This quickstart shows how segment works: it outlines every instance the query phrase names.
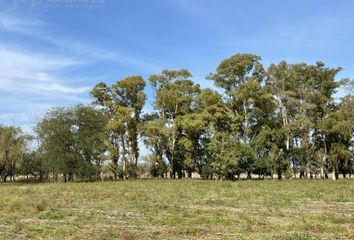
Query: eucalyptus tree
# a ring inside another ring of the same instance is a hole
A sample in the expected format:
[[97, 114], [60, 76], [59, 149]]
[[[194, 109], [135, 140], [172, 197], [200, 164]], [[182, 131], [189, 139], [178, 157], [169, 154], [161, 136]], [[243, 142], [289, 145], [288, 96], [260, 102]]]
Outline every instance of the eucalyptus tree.
[[314, 65], [300, 64], [287, 64], [284, 60], [277, 65], [272, 64], [267, 71], [267, 84], [277, 105], [277, 109], [276, 113], [281, 121], [280, 131], [285, 135], [285, 156], [291, 164], [295, 174], [300, 171], [300, 177], [316, 174], [319, 167], [322, 178], [325, 174], [324, 167], [327, 157], [326, 135], [321, 130], [320, 125], [334, 109], [334, 102], [333, 95], [338, 85], [335, 80], [336, 75], [342, 69], [338, 68], [327, 68], [322, 62], [318, 62]]
[[310, 118], [310, 112], [313, 107], [311, 99], [313, 88], [311, 85], [312, 77], [309, 73], [309, 66], [303, 63], [291, 65], [291, 70], [290, 74], [295, 83], [296, 83], [293, 90], [295, 94], [293, 100], [294, 107], [293, 111], [295, 115], [291, 127], [293, 138], [293, 146], [297, 151], [298, 165], [300, 174], [300, 178], [308, 177], [310, 173], [310, 165], [312, 157], [313, 149], [313, 142], [311, 138], [311, 133], [314, 128], [314, 124]]
[[307, 83], [310, 89], [309, 93], [308, 102], [310, 106], [307, 116], [312, 123], [312, 128], [310, 133], [312, 145], [314, 152], [314, 157], [309, 156], [307, 157], [311, 160], [309, 164], [315, 168], [320, 169], [320, 175], [323, 179], [327, 173], [325, 170], [326, 163], [328, 162], [328, 153], [326, 135], [321, 129], [322, 124], [329, 116], [332, 112], [336, 111], [335, 106], [334, 95], [340, 85], [340, 83], [336, 81], [336, 78], [341, 69], [340, 67], [333, 68], [327, 67], [321, 62], [316, 62], [316, 65], [309, 65], [307, 69], [307, 76], [308, 80]]
[[221, 131], [217, 131], [213, 136], [208, 144], [208, 149], [210, 152], [209, 158], [210, 156], [213, 160], [209, 163], [212, 170], [212, 175], [216, 175], [219, 179], [224, 179], [233, 180], [235, 179], [235, 175], [240, 176], [241, 173], [238, 168], [238, 149], [237, 147], [238, 143], [234, 141], [234, 140], [229, 133]]
[[218, 177], [227, 175], [219, 169], [217, 171], [215, 163], [218, 160], [220, 165], [222, 162], [221, 157], [217, 160], [213, 152], [213, 148], [211, 142], [216, 139], [219, 133], [225, 133], [230, 131], [229, 117], [228, 110], [223, 102], [222, 95], [212, 89], [206, 88], [207, 89], [202, 89], [200, 93], [197, 98], [197, 114], [199, 121], [198, 127], [193, 131], [199, 130], [199, 139], [197, 139], [198, 147], [199, 151], [196, 166], [199, 174], [204, 178], [213, 178], [214, 173], [218, 173]]
[[293, 135], [292, 128], [293, 123], [296, 116], [297, 112], [296, 89], [297, 84], [296, 79], [292, 77], [291, 70], [291, 66], [284, 61], [282, 61], [277, 65], [271, 64], [267, 71], [267, 84], [274, 99], [276, 103], [277, 108], [276, 112], [280, 119], [281, 124], [278, 129], [283, 133], [285, 137], [284, 141], [285, 145], [285, 149], [287, 157], [292, 165], [295, 173], [296, 173], [296, 158], [294, 155], [294, 151], [292, 152]]
[[167, 143], [164, 150], [164, 154], [168, 160], [170, 165], [170, 174], [172, 178], [176, 178], [176, 173], [180, 179], [183, 175], [183, 163], [184, 155], [181, 151], [177, 151], [177, 146], [181, 147], [184, 145], [179, 142], [182, 135], [182, 131], [181, 126], [177, 124], [177, 119], [184, 115], [192, 113], [195, 109], [195, 104], [194, 104], [196, 97], [200, 91], [199, 85], [193, 83], [191, 79], [192, 76], [188, 70], [184, 69], [180, 70], [165, 70], [158, 74], [150, 76], [149, 81], [154, 91], [155, 97], [154, 107], [158, 112], [159, 118], [163, 119], [165, 132], [168, 136], [166, 139]]
[[276, 127], [264, 126], [263, 128], [257, 136], [252, 144], [255, 150], [257, 159], [255, 173], [262, 177], [269, 176], [273, 177], [274, 174], [276, 174], [278, 179], [282, 179], [283, 173], [288, 169], [289, 163], [285, 157], [285, 136], [281, 129]]
[[255, 159], [250, 151], [252, 142], [261, 129], [261, 126], [271, 119], [273, 105], [272, 98], [270, 94], [265, 87], [265, 72], [259, 56], [251, 54], [236, 54], [222, 61], [217, 68], [215, 73], [209, 74], [207, 78], [213, 80], [216, 86], [221, 87], [224, 91], [226, 95], [226, 105], [229, 111], [231, 129], [230, 133], [233, 139], [241, 145], [238, 145], [239, 151], [247, 153], [247, 158], [240, 158], [240, 171], [246, 172], [249, 179], [255, 167]]
[[328, 117], [324, 120], [322, 124], [321, 129], [326, 136], [326, 147], [328, 150], [329, 159], [331, 164], [332, 170], [332, 176], [333, 180], [338, 179], [338, 174], [342, 173], [345, 178], [347, 174], [351, 175], [353, 173], [354, 159], [354, 123], [354, 105], [353, 86], [354, 81], [346, 79], [344, 83], [349, 91], [341, 100], [337, 107], [337, 111], [331, 112]]
[[233, 134], [241, 143], [249, 143], [253, 137], [254, 132], [252, 132], [252, 128], [255, 123], [253, 117], [256, 110], [255, 106], [255, 102], [261, 88], [261, 84], [264, 79], [264, 70], [262, 64], [260, 63], [261, 57], [251, 54], [237, 54], [222, 61], [217, 68], [215, 73], [209, 74], [207, 78], [213, 80], [216, 86], [221, 87], [225, 92], [227, 98], [226, 101], [227, 106], [230, 110], [232, 121]]
[[196, 171], [201, 175], [202, 168], [205, 162], [204, 150], [204, 146], [202, 140], [203, 136], [205, 133], [207, 127], [205, 123], [204, 116], [200, 113], [191, 113], [181, 116], [177, 118], [177, 123], [179, 130], [180, 128], [181, 136], [178, 141], [179, 151], [182, 156], [183, 154], [183, 168], [186, 172], [188, 177], [190, 178], [192, 177], [192, 173]]
[[165, 124], [164, 120], [160, 118], [155, 112], [150, 114], [145, 114], [143, 118], [144, 123], [142, 126], [142, 134], [143, 142], [151, 152], [147, 159], [149, 166], [149, 170], [152, 177], [164, 177], [167, 172], [167, 166], [164, 160], [164, 152], [167, 146], [166, 145], [168, 142], [168, 135], [166, 131]]
[[142, 109], [146, 100], [146, 94], [143, 92], [146, 84], [144, 79], [140, 76], [130, 76], [118, 81], [109, 87], [103, 82], [97, 84], [91, 92], [92, 96], [96, 99], [96, 104], [101, 105], [110, 116], [110, 120], [107, 126], [109, 133], [109, 141], [108, 146], [112, 163], [112, 168], [115, 174], [115, 177], [117, 177], [116, 169], [120, 158], [123, 164], [123, 171], [126, 171], [127, 164], [136, 169], [139, 158], [139, 138], [142, 121], [141, 117]]

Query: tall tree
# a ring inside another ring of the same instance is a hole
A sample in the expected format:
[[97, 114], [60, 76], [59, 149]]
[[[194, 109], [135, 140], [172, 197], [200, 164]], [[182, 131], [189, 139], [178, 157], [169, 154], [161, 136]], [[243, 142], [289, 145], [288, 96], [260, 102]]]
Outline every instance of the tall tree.
[[164, 177], [167, 170], [166, 164], [164, 160], [164, 152], [167, 147], [168, 141], [168, 132], [166, 132], [165, 123], [163, 119], [159, 118], [158, 114], [151, 113], [153, 114], [147, 114], [143, 117], [144, 123], [142, 129], [143, 142], [151, 152], [151, 154], [148, 159], [150, 166], [150, 172], [153, 177]]
[[341, 102], [338, 105], [338, 110], [329, 114], [329, 116], [323, 121], [322, 128], [323, 134], [327, 135], [326, 136], [326, 146], [328, 150], [330, 162], [332, 167], [332, 176], [333, 180], [338, 179], [338, 174], [342, 173], [345, 178], [347, 174], [352, 174], [354, 169], [353, 168], [354, 164], [353, 160], [354, 156], [354, 123], [354, 100], [353, 91], [354, 81], [346, 79], [344, 83], [349, 91], [348, 91], [347, 95], [343, 97]]
[[280, 129], [285, 135], [285, 155], [292, 167], [295, 174], [300, 171], [300, 177], [312, 175], [314, 165], [320, 165], [322, 178], [324, 174], [324, 167], [327, 157], [326, 136], [320, 130], [320, 125], [334, 108], [333, 95], [338, 85], [335, 81], [335, 76], [342, 69], [338, 68], [327, 68], [322, 62], [318, 62], [314, 65], [300, 64], [294, 64], [290, 65], [283, 61], [277, 65], [272, 64], [269, 68], [267, 74], [267, 84], [277, 104], [277, 112], [282, 124]]
[[[225, 91], [226, 97], [226, 105], [229, 110], [230, 118], [231, 131], [230, 133], [236, 142], [240, 143], [239, 150], [249, 154], [250, 145], [260, 130], [265, 121], [269, 120], [269, 117], [272, 113], [272, 107], [273, 105], [271, 96], [264, 86], [265, 76], [265, 72], [261, 63], [261, 57], [251, 54], [236, 54], [222, 61], [217, 68], [215, 73], [209, 74], [207, 78], [213, 80], [216, 86], [220, 87]], [[248, 158], [241, 158], [242, 162], [238, 167], [247, 173], [248, 178], [251, 178], [251, 174], [255, 166], [255, 160], [250, 153]]]
[[183, 153], [177, 151], [177, 145], [181, 135], [181, 129], [178, 128], [177, 119], [178, 117], [192, 112], [194, 108], [194, 104], [196, 97], [200, 91], [199, 85], [194, 84], [190, 78], [192, 77], [188, 70], [183, 69], [181, 70], [165, 70], [160, 74], [150, 76], [149, 80], [151, 85], [154, 90], [156, 98], [154, 104], [159, 113], [159, 117], [164, 120], [164, 126], [168, 135], [168, 142], [164, 150], [166, 158], [168, 159], [171, 169], [170, 175], [175, 179], [176, 173], [180, 179], [183, 174]]
[[91, 93], [96, 100], [96, 103], [103, 107], [110, 116], [110, 121], [107, 126], [110, 132], [110, 147], [109, 147], [114, 167], [115, 165], [116, 167], [120, 158], [123, 164], [123, 169], [125, 172], [127, 163], [136, 168], [139, 160], [139, 143], [138, 141], [142, 122], [141, 117], [142, 109], [145, 103], [146, 98], [146, 94], [144, 93], [145, 83], [144, 79], [140, 76], [131, 76], [118, 81], [109, 88], [104, 82], [97, 84]]

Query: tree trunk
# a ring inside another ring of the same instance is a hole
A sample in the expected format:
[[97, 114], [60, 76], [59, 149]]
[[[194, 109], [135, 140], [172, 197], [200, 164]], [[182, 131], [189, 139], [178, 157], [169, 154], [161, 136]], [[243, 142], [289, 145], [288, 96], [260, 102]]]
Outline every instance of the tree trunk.
[[306, 166], [306, 176], [307, 180], [308, 178], [312, 179], [312, 174], [309, 167], [309, 163], [307, 163]]
[[73, 178], [73, 173], [69, 173], [68, 177], [68, 181], [71, 182], [73, 182], [74, 176]]
[[323, 179], [324, 179], [324, 169], [322, 164], [321, 167], [320, 172], [321, 170], [320, 178]]
[[282, 175], [280, 171], [278, 171], [277, 176], [278, 176], [278, 180], [282, 180]]
[[332, 173], [332, 180], [337, 180], [337, 175], [336, 170], [337, 169], [333, 168]]
[[175, 169], [173, 167], [175, 163], [174, 161], [175, 161], [174, 157], [175, 149], [176, 136], [175, 121], [174, 117], [178, 110], [178, 104], [176, 104], [175, 109], [175, 111], [173, 115], [172, 116], [172, 144], [171, 157], [171, 161], [173, 165], [172, 168], [173, 173], [174, 172], [173, 177], [175, 180], [176, 176]]
[[325, 178], [327, 176], [324, 176], [324, 167], [327, 157], [327, 149], [326, 140], [326, 136], [327, 135], [323, 134], [324, 150], [324, 154], [322, 159], [321, 170], [321, 178]]
[[182, 179], [183, 175], [181, 168], [177, 173], [178, 175], [178, 179]]
[[300, 179], [304, 178], [305, 176], [305, 174], [303, 170], [300, 170]]
[[127, 152], [125, 144], [125, 139], [123, 134], [122, 137], [122, 143], [123, 155], [122, 159], [123, 163], [123, 179], [126, 179], [126, 175], [125, 177], [126, 171], [126, 156]]
[[251, 172], [249, 170], [247, 173], [247, 179], [250, 180], [252, 179]]

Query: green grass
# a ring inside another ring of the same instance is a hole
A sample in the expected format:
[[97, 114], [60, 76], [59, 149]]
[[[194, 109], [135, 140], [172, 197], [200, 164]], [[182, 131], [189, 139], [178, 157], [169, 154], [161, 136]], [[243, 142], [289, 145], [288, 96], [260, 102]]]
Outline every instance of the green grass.
[[250, 181], [237, 181], [165, 180], [128, 180], [130, 181], [86, 183], [6, 184], [0, 184], [0, 239], [354, 239], [354, 181], [342, 180], [336, 182], [328, 180]]

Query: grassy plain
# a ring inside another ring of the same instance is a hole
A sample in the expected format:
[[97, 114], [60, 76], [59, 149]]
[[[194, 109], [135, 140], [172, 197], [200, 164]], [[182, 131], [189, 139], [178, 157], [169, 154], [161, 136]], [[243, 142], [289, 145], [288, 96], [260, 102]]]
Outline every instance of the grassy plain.
[[336, 182], [328, 180], [242, 181], [164, 180], [130, 180], [114, 182], [22, 184], [18, 183], [0, 184], [0, 239], [354, 239], [354, 180], [340, 180]]

